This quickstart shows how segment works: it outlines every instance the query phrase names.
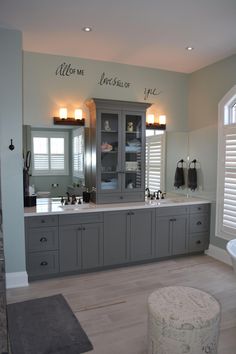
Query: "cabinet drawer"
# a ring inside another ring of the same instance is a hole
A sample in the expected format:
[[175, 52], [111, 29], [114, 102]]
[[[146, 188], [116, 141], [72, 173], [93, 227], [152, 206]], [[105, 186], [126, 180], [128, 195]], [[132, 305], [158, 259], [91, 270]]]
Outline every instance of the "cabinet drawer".
[[207, 233], [199, 233], [201, 234], [190, 235], [189, 242], [189, 252], [192, 252], [203, 251], [208, 248], [209, 244], [209, 234]]
[[131, 202], [135, 202], [144, 201], [144, 191], [143, 193], [139, 193], [131, 194], [133, 193], [128, 194], [122, 193], [123, 194], [118, 193], [108, 194], [97, 194], [96, 198], [98, 199], [95, 201], [99, 204], [104, 203], [116, 203]]
[[190, 205], [189, 209], [190, 213], [207, 213], [209, 212], [210, 204], [198, 204], [196, 205]]
[[207, 214], [196, 214], [198, 215], [193, 214], [191, 216], [190, 214], [189, 227], [190, 233], [199, 232], [208, 231], [209, 227], [209, 215]]
[[176, 215], [187, 214], [188, 210], [188, 206], [174, 206], [172, 207], [157, 207], [156, 210], [157, 216], [163, 216]]
[[103, 222], [103, 213], [98, 213], [90, 212], [92, 213], [80, 214], [62, 215], [59, 216], [59, 225], [68, 225], [84, 223], [90, 223]]
[[47, 251], [49, 252], [45, 252], [29, 253], [28, 256], [28, 269], [27, 269], [30, 276], [37, 276], [42, 275], [53, 274], [58, 273], [59, 269], [58, 256], [58, 252], [56, 251]]
[[49, 227], [47, 228], [33, 228], [28, 231], [26, 239], [27, 239], [27, 250], [31, 252], [34, 251], [41, 251], [54, 250], [58, 249], [58, 228], [56, 227]]
[[57, 226], [58, 222], [58, 216], [55, 216], [50, 215], [46, 216], [37, 216], [27, 217], [25, 218], [25, 222], [28, 227], [34, 227], [51, 226]]

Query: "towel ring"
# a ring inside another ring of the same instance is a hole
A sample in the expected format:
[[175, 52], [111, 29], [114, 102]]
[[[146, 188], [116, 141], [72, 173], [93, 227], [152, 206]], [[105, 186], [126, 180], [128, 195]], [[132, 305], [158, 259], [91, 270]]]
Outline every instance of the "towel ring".
[[[200, 162], [199, 162], [195, 159], [193, 160], [189, 163], [189, 168], [196, 168], [196, 164], [198, 163], [200, 167]], [[195, 166], [190, 166], [193, 164]]]
[[183, 168], [183, 164], [186, 163], [183, 159], [179, 160], [177, 163], [177, 167], [181, 167], [179, 165], [180, 163], [182, 168]]

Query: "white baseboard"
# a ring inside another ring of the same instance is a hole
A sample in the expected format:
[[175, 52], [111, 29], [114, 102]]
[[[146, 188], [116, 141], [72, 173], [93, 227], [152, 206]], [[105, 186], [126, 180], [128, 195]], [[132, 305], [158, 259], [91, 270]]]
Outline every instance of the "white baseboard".
[[6, 273], [6, 287], [7, 289], [20, 287], [24, 287], [28, 286], [28, 276], [26, 271], [22, 271], [24, 272], [20, 272]]
[[231, 258], [230, 257], [226, 250], [223, 249], [215, 246], [211, 244], [209, 245], [209, 249], [205, 251], [205, 253], [213, 258], [214, 258], [222, 262], [232, 266]]

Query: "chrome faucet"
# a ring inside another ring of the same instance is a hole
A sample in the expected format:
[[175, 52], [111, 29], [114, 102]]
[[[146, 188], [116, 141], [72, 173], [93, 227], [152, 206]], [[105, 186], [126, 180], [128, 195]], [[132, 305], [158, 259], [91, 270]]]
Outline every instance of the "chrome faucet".
[[144, 190], [148, 192], [147, 195], [148, 199], [149, 198], [151, 197], [150, 190], [148, 187]]
[[164, 198], [163, 194], [161, 190], [159, 190], [154, 193], [154, 194], [157, 200], [161, 199], [165, 199]]

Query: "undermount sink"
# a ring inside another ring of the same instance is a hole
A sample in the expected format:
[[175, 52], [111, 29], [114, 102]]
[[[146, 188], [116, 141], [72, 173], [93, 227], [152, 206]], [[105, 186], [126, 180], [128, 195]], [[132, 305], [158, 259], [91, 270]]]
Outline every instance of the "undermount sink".
[[59, 207], [64, 210], [74, 210], [89, 209], [93, 207], [89, 204], [69, 204], [67, 205], [60, 205]]

